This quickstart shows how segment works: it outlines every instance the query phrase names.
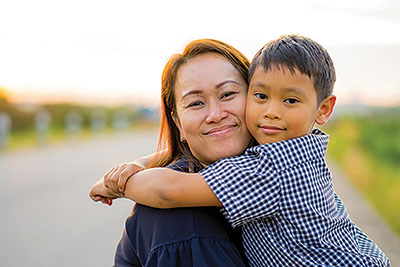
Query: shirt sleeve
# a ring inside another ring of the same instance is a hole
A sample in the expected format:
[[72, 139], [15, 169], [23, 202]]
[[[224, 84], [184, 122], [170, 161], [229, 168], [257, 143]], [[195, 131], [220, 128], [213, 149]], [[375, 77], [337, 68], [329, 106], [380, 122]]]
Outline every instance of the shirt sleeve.
[[224, 215], [233, 227], [237, 227], [248, 221], [254, 220], [273, 215], [279, 210], [280, 192], [280, 185], [278, 176], [267, 156], [262, 153], [254, 153], [246, 152], [246, 154], [230, 158], [223, 159], [203, 169], [200, 173], [222, 204]]

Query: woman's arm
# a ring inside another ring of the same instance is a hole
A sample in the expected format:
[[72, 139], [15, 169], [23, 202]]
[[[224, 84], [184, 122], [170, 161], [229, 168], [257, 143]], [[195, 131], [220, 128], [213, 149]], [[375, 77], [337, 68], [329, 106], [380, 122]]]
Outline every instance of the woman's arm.
[[204, 206], [221, 206], [221, 203], [207, 184], [200, 174], [194, 173], [184, 173], [175, 171], [165, 168], [154, 168], [152, 169], [144, 170], [135, 174], [127, 181], [125, 191], [125, 198], [128, 198], [138, 203], [157, 208], [174, 208], [181, 207]]
[[96, 202], [100, 201], [104, 204], [107, 204], [111, 206], [113, 201], [112, 200], [117, 198], [122, 197], [122, 194], [114, 194], [111, 190], [104, 186], [104, 182], [102, 177], [90, 188], [89, 195], [92, 200]]

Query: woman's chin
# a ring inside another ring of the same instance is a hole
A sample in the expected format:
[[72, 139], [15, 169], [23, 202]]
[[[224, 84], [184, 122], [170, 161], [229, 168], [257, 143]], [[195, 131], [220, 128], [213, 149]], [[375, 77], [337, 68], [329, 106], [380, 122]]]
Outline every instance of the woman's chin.
[[240, 135], [240, 138], [229, 138], [222, 140], [206, 140], [209, 142], [196, 143], [196, 145], [190, 147], [195, 157], [200, 160], [203, 164], [208, 165], [222, 158], [230, 157], [239, 155], [243, 153], [249, 145], [250, 141], [252, 140], [250, 135], [244, 137], [248, 137], [243, 139], [243, 135]]

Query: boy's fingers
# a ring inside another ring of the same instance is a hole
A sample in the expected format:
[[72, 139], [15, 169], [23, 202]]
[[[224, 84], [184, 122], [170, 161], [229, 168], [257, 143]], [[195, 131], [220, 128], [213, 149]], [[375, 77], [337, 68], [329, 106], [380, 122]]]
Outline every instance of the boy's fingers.
[[144, 168], [137, 164], [130, 164], [125, 170], [121, 172], [118, 183], [119, 192], [121, 192], [121, 193], [125, 191], [127, 181], [135, 174], [140, 171], [144, 170]]
[[117, 167], [119, 168], [115, 168], [114, 172], [110, 173], [111, 174], [107, 177], [107, 181], [105, 184], [105, 186], [115, 193], [119, 192], [118, 187], [118, 182], [120, 174], [125, 168], [126, 166], [126, 164], [122, 164]]
[[98, 201], [105, 203], [103, 201], [107, 198], [105, 198], [101, 196], [96, 196], [95, 198], [96, 200], [94, 201], [98, 202], [100, 202]]
[[107, 171], [105, 175], [104, 173], [104, 177], [108, 176], [114, 169], [116, 167], [113, 167]]
[[112, 173], [113, 173], [116, 167], [114, 167], [110, 169], [103, 177], [104, 181], [105, 179], [106, 181], [111, 174]]
[[108, 204], [106, 205], [111, 206], [113, 202], [112, 199], [104, 198], [103, 200], [102, 198], [102, 203], [104, 204]]
[[120, 166], [115, 166], [115, 167], [111, 169], [109, 173], [105, 176], [104, 177], [104, 183], [105, 187], [109, 188], [110, 186], [110, 182], [109, 182], [111, 178], [115, 176], [115, 173], [117, 173], [119, 169]]
[[110, 189], [114, 192], [118, 192], [118, 181], [120, 176], [121, 170], [120, 168], [118, 171], [119, 172], [114, 173], [113, 178], [112, 176], [109, 182], [109, 189]]
[[129, 170], [125, 170], [122, 172], [121, 173], [118, 180], [118, 185], [117, 185], [119, 192], [124, 192], [126, 183], [129, 178], [135, 173], [134, 171], [127, 169]]
[[98, 195], [97, 195], [93, 192], [93, 188], [92, 188], [89, 193], [89, 197], [94, 201], [96, 201], [94, 202], [98, 201]]
[[119, 192], [122, 193], [125, 191], [125, 186], [127, 179], [124, 181], [124, 179], [120, 179], [118, 182], [118, 184]]

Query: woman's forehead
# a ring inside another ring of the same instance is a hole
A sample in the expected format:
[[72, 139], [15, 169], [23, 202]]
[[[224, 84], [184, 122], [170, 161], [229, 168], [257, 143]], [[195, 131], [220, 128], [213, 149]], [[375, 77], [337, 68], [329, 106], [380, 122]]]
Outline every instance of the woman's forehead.
[[197, 55], [192, 58], [189, 59], [185, 64], [181, 65], [178, 71], [178, 76], [183, 73], [194, 72], [198, 72], [210, 70], [213, 70], [217, 68], [223, 68], [232, 69], [237, 71], [236, 69], [229, 60], [225, 57], [219, 54], [215, 53], [207, 53], [203, 54]]
[[212, 53], [201, 55], [195, 57], [190, 60], [178, 70], [176, 82], [175, 86], [176, 94], [181, 94], [182, 96], [189, 91], [198, 90], [210, 90], [219, 88], [226, 83], [234, 83], [242, 85], [245, 82], [241, 76], [239, 71], [231, 64], [229, 60], [220, 55]]

